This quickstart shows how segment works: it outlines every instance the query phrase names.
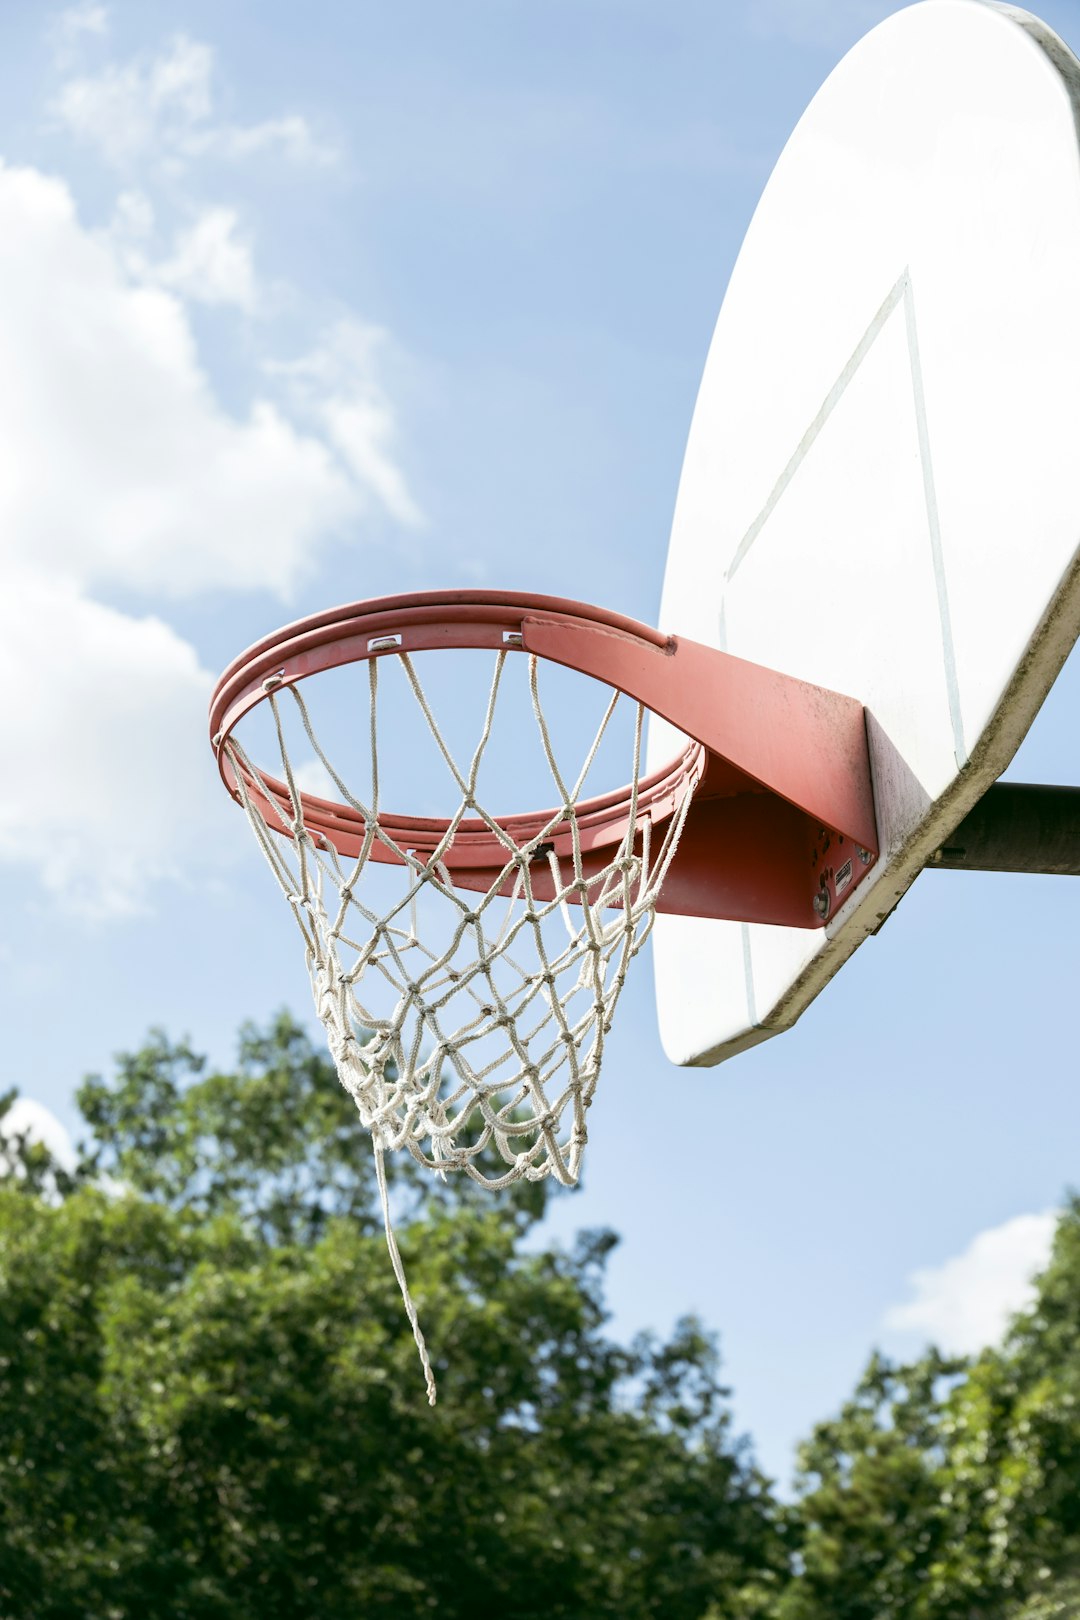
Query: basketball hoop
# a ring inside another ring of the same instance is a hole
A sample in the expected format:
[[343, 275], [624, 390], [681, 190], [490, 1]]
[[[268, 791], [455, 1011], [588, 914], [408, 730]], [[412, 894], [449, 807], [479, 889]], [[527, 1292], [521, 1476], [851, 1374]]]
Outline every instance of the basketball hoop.
[[[372, 1136], [389, 1249], [434, 1402], [435, 1383], [389, 1219], [383, 1154], [404, 1149], [429, 1171], [461, 1173], [490, 1188], [552, 1176], [564, 1185], [576, 1183], [605, 1042], [630, 963], [646, 941], [658, 909], [821, 927], [874, 864], [876, 837], [861, 705], [586, 604], [521, 594], [440, 592], [346, 606], [288, 627], [246, 651], [221, 677], [211, 704], [211, 736], [225, 786], [242, 806], [301, 931], [316, 1006], [340, 1078]], [[379, 665], [395, 658], [455, 785], [458, 806], [448, 818], [420, 819], [386, 811], [379, 795]], [[528, 657], [530, 713], [552, 781], [552, 808], [495, 818], [479, 801], [477, 784], [509, 658]], [[319, 672], [366, 662], [371, 790], [360, 798], [321, 744], [301, 684]], [[469, 764], [455, 760], [415, 669], [414, 653], [480, 648], [495, 654], [487, 702]], [[571, 776], [558, 762], [537, 678], [544, 659], [604, 682], [612, 693], [581, 769]], [[583, 786], [618, 704], [632, 704], [630, 781], [615, 792], [584, 798]], [[270, 706], [279, 761], [272, 772], [254, 762], [235, 734], [240, 721], [263, 702]], [[334, 801], [303, 790], [287, 740], [286, 705], [339, 797]], [[683, 734], [683, 747], [665, 768], [643, 777], [643, 729], [647, 713], [660, 715]], [[398, 867], [404, 880], [390, 907], [375, 908], [365, 885], [379, 867]], [[444, 910], [442, 937], [429, 939], [420, 918], [432, 899]]]

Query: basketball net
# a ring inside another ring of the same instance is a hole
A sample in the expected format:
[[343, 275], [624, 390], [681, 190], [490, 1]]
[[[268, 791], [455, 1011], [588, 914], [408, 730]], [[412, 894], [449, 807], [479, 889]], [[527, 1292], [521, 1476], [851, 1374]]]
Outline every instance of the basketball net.
[[[621, 697], [614, 691], [579, 774], [569, 783], [556, 762], [538, 688], [536, 657], [528, 657], [532, 715], [559, 803], [547, 822], [520, 845], [476, 798], [477, 780], [491, 734], [507, 652], [498, 652], [480, 737], [467, 769], [459, 767], [442, 735], [409, 656], [395, 654], [461, 798], [435, 851], [423, 858], [394, 840], [380, 822], [377, 712], [378, 658], [369, 658], [371, 802], [361, 803], [326, 756], [298, 686], [268, 691], [292, 814], [279, 806], [263, 775], [232, 736], [225, 741], [248, 820], [301, 930], [316, 1008], [340, 1079], [371, 1136], [388, 1248], [434, 1405], [436, 1383], [394, 1235], [383, 1156], [402, 1150], [436, 1174], [461, 1173], [491, 1190], [551, 1176], [564, 1185], [576, 1184], [606, 1038], [630, 962], [649, 936], [660, 890], [681, 834], [698, 776], [688, 774], [674, 813], [654, 842], [652, 820], [637, 813], [645, 708], [635, 705], [629, 823], [606, 866], [585, 873], [577, 811], [583, 784]], [[360, 853], [345, 862], [321, 833], [309, 833], [281, 709], [286, 698], [296, 705], [305, 735], [343, 801], [364, 819]], [[483, 823], [506, 854], [484, 894], [456, 890], [445, 858], [464, 819]], [[378, 844], [402, 871], [402, 890], [388, 911], [370, 909], [362, 880]], [[421, 918], [434, 898], [443, 910], [444, 928], [436, 943], [425, 941]], [[532, 875], [550, 872], [553, 898], [537, 898]], [[256, 800], [274, 805], [281, 828], [271, 831]]]

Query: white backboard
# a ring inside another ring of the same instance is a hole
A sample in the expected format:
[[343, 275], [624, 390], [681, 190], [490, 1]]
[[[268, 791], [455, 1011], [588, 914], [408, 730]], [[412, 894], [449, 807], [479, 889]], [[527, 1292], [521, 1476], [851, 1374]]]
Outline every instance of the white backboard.
[[[782, 154], [753, 219], [724, 300], [693, 419], [676, 508], [659, 626], [858, 698], [866, 705], [882, 861], [822, 931], [659, 916], [654, 936], [660, 1025], [666, 1051], [676, 1063], [714, 1063], [790, 1026], [853, 951], [880, 924], [948, 833], [1008, 764], [1073, 643], [1080, 627], [1080, 67], [1060, 39], [1028, 13], [975, 0], [925, 0], [876, 27], [841, 63], [814, 100]], [[652, 724], [649, 768], [662, 764], [675, 746], [662, 721]]]

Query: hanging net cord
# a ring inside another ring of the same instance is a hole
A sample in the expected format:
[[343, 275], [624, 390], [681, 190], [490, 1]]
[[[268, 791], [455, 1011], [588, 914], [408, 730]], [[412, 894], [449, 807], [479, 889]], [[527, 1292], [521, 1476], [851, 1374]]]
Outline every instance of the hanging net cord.
[[[507, 651], [497, 655], [481, 734], [467, 771], [459, 769], [441, 733], [409, 656], [396, 656], [461, 798], [434, 852], [423, 857], [397, 843], [380, 823], [378, 756], [378, 658], [368, 659], [372, 802], [358, 801], [327, 757], [297, 686], [268, 691], [292, 814], [278, 804], [263, 775], [232, 736], [224, 741], [247, 817], [302, 933], [316, 1007], [339, 1077], [373, 1140], [388, 1246], [434, 1402], [434, 1381], [394, 1237], [387, 1198], [384, 1153], [404, 1149], [432, 1172], [461, 1172], [490, 1189], [549, 1176], [568, 1186], [577, 1182], [604, 1042], [630, 962], [649, 936], [662, 883], [676, 849], [698, 776], [689, 772], [673, 813], [655, 837], [651, 816], [638, 814], [644, 706], [636, 704], [627, 829], [602, 870], [585, 873], [577, 808], [583, 785], [621, 696], [614, 691], [577, 778], [569, 787], [557, 763], [539, 693], [537, 659], [529, 655], [532, 715], [560, 803], [521, 846], [476, 799], [477, 779], [492, 729]], [[341, 796], [364, 820], [360, 853], [346, 862], [321, 835], [308, 832], [282, 713], [285, 696], [295, 704], [309, 744]], [[485, 894], [455, 890], [445, 857], [465, 817], [484, 826], [506, 853]], [[381, 916], [364, 902], [361, 882], [378, 841], [402, 869], [403, 891]], [[419, 911], [435, 896], [444, 913], [444, 932], [434, 945], [420, 937]], [[531, 875], [536, 863], [551, 875], [553, 898], [538, 899]], [[271, 831], [254, 796], [276, 811], [281, 827]], [[554, 838], [570, 851], [560, 862]]]

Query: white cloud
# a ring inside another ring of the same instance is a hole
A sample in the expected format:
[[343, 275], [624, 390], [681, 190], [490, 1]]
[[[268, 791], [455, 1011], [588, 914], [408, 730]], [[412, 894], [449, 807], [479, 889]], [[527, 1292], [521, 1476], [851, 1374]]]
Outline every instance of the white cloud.
[[294, 779], [301, 792], [336, 801], [340, 799], [340, 794], [325, 767], [318, 758], [312, 757], [292, 766]]
[[31, 1140], [43, 1144], [63, 1168], [72, 1169], [76, 1161], [76, 1156], [69, 1132], [50, 1110], [40, 1103], [27, 1097], [18, 1096], [1, 1121], [4, 1134], [9, 1136], [26, 1133]]
[[[5, 767], [0, 803], [0, 862], [29, 865], [66, 910], [97, 915], [136, 912], [156, 882], [203, 880], [219, 859], [220, 804], [204, 729], [210, 677], [193, 650], [160, 616], [133, 616], [90, 598], [102, 585], [150, 593], [158, 603], [205, 590], [270, 590], [285, 595], [315, 564], [329, 535], [374, 506], [409, 516], [416, 511], [387, 447], [393, 419], [355, 353], [326, 409], [364, 402], [370, 415], [351, 424], [354, 442], [337, 447], [313, 387], [310, 430], [302, 431], [267, 397], [238, 419], [223, 409], [202, 369], [184, 305], [170, 290], [131, 284], [115, 243], [80, 226], [66, 186], [37, 172], [0, 166], [0, 363], [6, 384], [0, 394], [0, 627], [0, 755]], [[152, 212], [132, 195], [125, 204], [130, 234], [153, 230]]]
[[145, 156], [181, 161], [206, 156], [237, 160], [272, 151], [295, 163], [326, 165], [336, 160], [335, 150], [317, 138], [305, 118], [294, 113], [245, 126], [215, 122], [213, 88], [214, 54], [209, 45], [178, 33], [159, 53], [107, 65], [98, 73], [72, 76], [62, 84], [49, 109], [77, 139], [97, 148], [109, 163], [126, 168]]
[[338, 160], [338, 151], [327, 142], [317, 139], [306, 119], [296, 114], [267, 120], [248, 126], [220, 125], [189, 132], [183, 143], [183, 150], [191, 156], [216, 155], [224, 159], [240, 160], [273, 150], [293, 163], [327, 167]]
[[305, 408], [361, 484], [372, 492], [388, 513], [403, 525], [418, 525], [422, 518], [392, 453], [394, 418], [375, 380], [377, 355], [387, 340], [381, 329], [352, 320], [338, 321], [315, 350], [295, 362], [268, 365], [268, 373], [287, 379], [299, 404]]
[[189, 229], [178, 234], [172, 256], [147, 271], [158, 284], [176, 290], [190, 299], [209, 304], [232, 305], [249, 312], [256, 306], [256, 281], [250, 244], [241, 234], [236, 212], [223, 206], [205, 210]]
[[78, 140], [96, 145], [109, 162], [123, 164], [151, 147], [173, 145], [210, 116], [213, 52], [208, 46], [178, 34], [160, 54], [146, 61], [133, 60], [123, 64], [108, 64], [98, 75], [73, 77], [62, 85], [50, 108]]
[[[269, 591], [286, 598], [319, 565], [326, 545], [374, 512], [409, 524], [419, 517], [394, 451], [394, 415], [376, 380], [376, 343], [358, 323], [343, 323], [343, 352], [268, 371], [245, 409], [225, 409], [201, 361], [188, 310], [197, 302], [267, 317], [248, 234], [235, 207], [198, 205], [183, 183], [188, 166], [201, 159], [234, 162], [268, 156], [310, 166], [334, 159], [304, 118], [293, 112], [244, 125], [223, 120], [216, 104], [214, 51], [181, 32], [157, 50], [99, 65], [110, 18], [105, 5], [85, 0], [61, 14], [48, 33], [61, 76], [51, 110], [72, 136], [129, 175], [107, 229], [86, 229], [63, 180], [0, 163], [0, 370], [0, 682], [10, 700], [0, 707], [0, 864], [28, 866], [64, 912], [94, 917], [138, 912], [160, 882], [201, 883], [220, 869], [223, 813], [204, 728], [211, 678], [192, 646], [167, 623], [169, 601], [209, 591]], [[156, 611], [124, 611], [99, 599], [114, 590], [143, 595]]]
[[[8, 553], [89, 585], [104, 582], [180, 595], [210, 588], [267, 589], [286, 595], [312, 569], [325, 536], [375, 505], [400, 518], [415, 515], [403, 476], [389, 455], [393, 418], [362, 367], [315, 412], [321, 432], [300, 433], [269, 398], [257, 399], [242, 420], [223, 411], [200, 367], [187, 315], [178, 297], [161, 288], [130, 285], [114, 247], [80, 227], [65, 186], [36, 172], [0, 167], [0, 232], [8, 248], [0, 260], [0, 361], [6, 384], [0, 395], [0, 524]], [[243, 275], [224, 260], [216, 273]], [[186, 262], [191, 276], [199, 259], [193, 251]]]
[[136, 188], [119, 193], [105, 236], [107, 245], [114, 250], [127, 275], [135, 282], [174, 290], [189, 301], [232, 306], [252, 314], [260, 301], [250, 239], [243, 232], [236, 209], [220, 206], [206, 208], [196, 216], [191, 225], [176, 232], [169, 255], [159, 259], [152, 254], [157, 216], [149, 196]]
[[[70, 1133], [60, 1120], [44, 1105], [34, 1099], [19, 1095], [0, 1121], [0, 1134], [7, 1136], [26, 1134], [31, 1141], [43, 1144], [63, 1170], [74, 1171], [78, 1157]], [[95, 1178], [94, 1184], [108, 1196], [115, 1198], [123, 1195], [128, 1189], [126, 1184], [109, 1175], [100, 1173]]]
[[200, 848], [217, 807], [204, 720], [211, 684], [193, 649], [158, 618], [134, 618], [80, 596], [74, 588], [35, 576], [7, 574], [0, 590], [0, 688], [12, 696], [0, 709], [0, 755], [8, 763], [0, 803], [0, 861], [31, 864], [66, 912], [94, 916], [138, 911], [150, 886], [164, 879], [184, 880], [189, 862], [207, 867]]
[[909, 1279], [915, 1298], [887, 1310], [884, 1326], [894, 1331], [917, 1333], [949, 1353], [970, 1354], [999, 1341], [1011, 1316], [1026, 1307], [1033, 1297], [1033, 1278], [1047, 1263], [1058, 1218], [1054, 1211], [1019, 1216], [978, 1234], [965, 1251], [936, 1267], [916, 1270]]
[[104, 37], [108, 31], [108, 9], [94, 0], [86, 0], [86, 3], [76, 5], [61, 12], [53, 21], [48, 30], [48, 38], [58, 63], [64, 67], [68, 64], [87, 36]]
[[136, 189], [121, 191], [117, 198], [108, 233], [113, 242], [122, 247], [147, 241], [153, 234], [155, 222], [155, 212], [150, 198], [144, 193]]

